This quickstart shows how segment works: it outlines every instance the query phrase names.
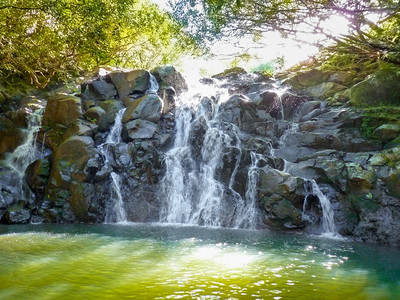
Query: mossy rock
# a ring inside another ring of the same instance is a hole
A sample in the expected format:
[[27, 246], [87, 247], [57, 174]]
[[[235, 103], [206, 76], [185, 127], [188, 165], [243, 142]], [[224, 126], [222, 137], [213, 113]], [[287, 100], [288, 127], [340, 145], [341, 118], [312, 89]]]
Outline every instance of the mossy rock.
[[48, 99], [45, 111], [43, 118], [43, 126], [48, 128], [54, 127], [57, 125], [69, 126], [75, 124], [78, 119], [82, 113], [81, 106], [81, 102], [80, 98], [74, 96], [61, 94], [56, 95]]
[[351, 88], [350, 101], [353, 106], [358, 107], [389, 105], [400, 105], [400, 69], [393, 67], [386, 67], [377, 71], [373, 74], [369, 76], [364, 80], [355, 85]]
[[240, 67], [235, 67], [224, 70], [223, 72], [213, 75], [212, 78], [219, 79], [226, 79], [230, 77], [246, 74], [247, 74], [247, 71], [244, 69]]

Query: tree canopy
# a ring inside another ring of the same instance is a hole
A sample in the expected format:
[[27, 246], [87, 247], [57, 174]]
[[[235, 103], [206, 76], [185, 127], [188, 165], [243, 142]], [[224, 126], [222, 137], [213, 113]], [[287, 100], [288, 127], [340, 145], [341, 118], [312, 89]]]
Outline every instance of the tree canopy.
[[135, 0], [0, 0], [0, 77], [4, 80], [10, 80], [14, 78], [27, 78], [38, 87], [44, 87], [53, 79], [60, 79], [82, 70], [89, 70], [97, 66], [105, 64], [141, 68], [149, 68], [172, 61], [177, 58], [185, 52], [195, 51], [196, 45], [193, 39], [182, 31], [182, 26], [166, 13], [161, 11], [157, 6], [146, 1]]
[[[278, 31], [285, 37], [299, 38], [307, 42], [307, 34], [318, 34], [324, 37], [323, 42], [329, 41], [336, 42], [338, 46], [337, 50], [343, 49], [344, 44], [351, 47], [345, 49], [370, 57], [373, 53], [376, 57], [394, 60], [400, 51], [399, 41], [400, 23], [400, 6], [399, 1], [393, 0], [273, 0], [266, 1], [262, 0], [192, 0], [188, 1], [180, 0], [169, 0], [174, 16], [186, 26], [190, 32], [200, 39], [211, 40], [225, 36], [240, 36], [251, 34], [256, 38], [269, 31]], [[335, 36], [324, 27], [324, 22], [328, 20], [333, 16], [340, 16], [348, 21], [349, 29], [347, 34], [340, 36]]]

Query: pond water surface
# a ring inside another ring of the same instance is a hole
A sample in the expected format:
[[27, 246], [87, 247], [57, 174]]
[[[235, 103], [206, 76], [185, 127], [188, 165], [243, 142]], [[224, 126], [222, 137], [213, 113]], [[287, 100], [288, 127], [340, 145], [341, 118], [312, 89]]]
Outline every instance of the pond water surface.
[[48, 225], [0, 226], [0, 299], [122, 299], [126, 298], [145, 299], [400, 299], [400, 250], [397, 249], [301, 235], [279, 235], [264, 231], [255, 231], [141, 224], [122, 225]]

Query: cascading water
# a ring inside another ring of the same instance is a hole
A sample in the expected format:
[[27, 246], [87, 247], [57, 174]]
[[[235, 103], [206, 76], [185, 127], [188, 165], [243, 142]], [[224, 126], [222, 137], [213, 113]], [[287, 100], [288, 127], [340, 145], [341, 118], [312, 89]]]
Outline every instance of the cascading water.
[[253, 152], [250, 152], [252, 165], [249, 167], [248, 174], [247, 185], [245, 197], [246, 201], [242, 202], [241, 207], [238, 207], [238, 211], [237, 216], [235, 223], [235, 227], [238, 228], [256, 229], [259, 223], [260, 219], [259, 209], [257, 207], [257, 199], [259, 176], [259, 171], [258, 164], [262, 157], [262, 156]]
[[41, 156], [41, 152], [37, 146], [37, 134], [41, 126], [44, 109], [41, 108], [36, 110], [29, 114], [27, 127], [24, 131], [24, 141], [13, 152], [8, 154], [5, 159], [5, 165], [11, 169], [10, 177], [12, 177], [12, 183], [15, 190], [14, 192], [20, 196], [18, 198], [30, 201], [33, 197], [29, 187], [26, 186], [24, 179], [25, 170], [29, 165]]
[[[165, 198], [164, 205], [162, 209], [160, 221], [168, 223], [184, 223], [211, 226], [226, 226], [246, 228], [256, 228], [257, 218], [252, 219], [255, 209], [255, 189], [254, 185], [256, 174], [255, 165], [250, 168], [251, 178], [248, 188], [252, 190], [244, 199], [233, 189], [234, 179], [238, 171], [240, 160], [242, 155], [239, 129], [233, 124], [223, 122], [220, 117], [220, 105], [227, 100], [227, 92], [223, 90], [212, 90], [213, 94], [218, 96], [212, 101], [213, 97], [202, 97], [198, 95], [186, 98], [180, 102], [176, 114], [176, 133], [174, 145], [165, 155], [166, 171], [162, 184], [163, 194]], [[223, 165], [223, 160], [225, 154], [232, 154], [235, 161], [234, 166], [230, 173], [230, 177], [225, 184], [219, 179]], [[191, 136], [196, 131], [204, 131], [202, 136]], [[231, 216], [226, 212], [231, 208]]]
[[336, 227], [334, 223], [334, 213], [331, 204], [329, 200], [322, 192], [315, 180], [308, 180], [305, 184], [306, 195], [304, 200], [302, 216], [303, 220], [309, 221], [310, 219], [308, 215], [306, 214], [306, 210], [308, 198], [312, 195], [316, 196], [319, 200], [321, 206], [322, 214], [322, 221], [321, 234], [324, 234], [334, 236], [338, 235]]
[[[127, 220], [124, 204], [121, 192], [120, 183], [120, 178], [118, 174], [112, 171], [110, 175], [112, 189], [110, 202], [107, 208], [105, 220], [106, 223], [110, 223], [115, 222], [119, 223], [126, 222]], [[109, 148], [121, 142], [122, 118], [125, 108], [118, 111], [113, 125], [110, 130], [105, 143], [99, 145], [98, 149], [104, 158], [105, 167], [107, 167], [109, 163], [111, 153]]]

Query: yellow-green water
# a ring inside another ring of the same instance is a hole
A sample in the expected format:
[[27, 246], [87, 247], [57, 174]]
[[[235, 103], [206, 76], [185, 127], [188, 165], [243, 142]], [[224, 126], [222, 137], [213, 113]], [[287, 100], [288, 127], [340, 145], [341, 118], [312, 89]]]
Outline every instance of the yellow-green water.
[[58, 225], [0, 226], [0, 299], [122, 299], [126, 298], [141, 299], [400, 299], [400, 253], [398, 249], [372, 246], [342, 241], [293, 235], [277, 235], [266, 232], [188, 227], [143, 225], [95, 225], [66, 226]]

